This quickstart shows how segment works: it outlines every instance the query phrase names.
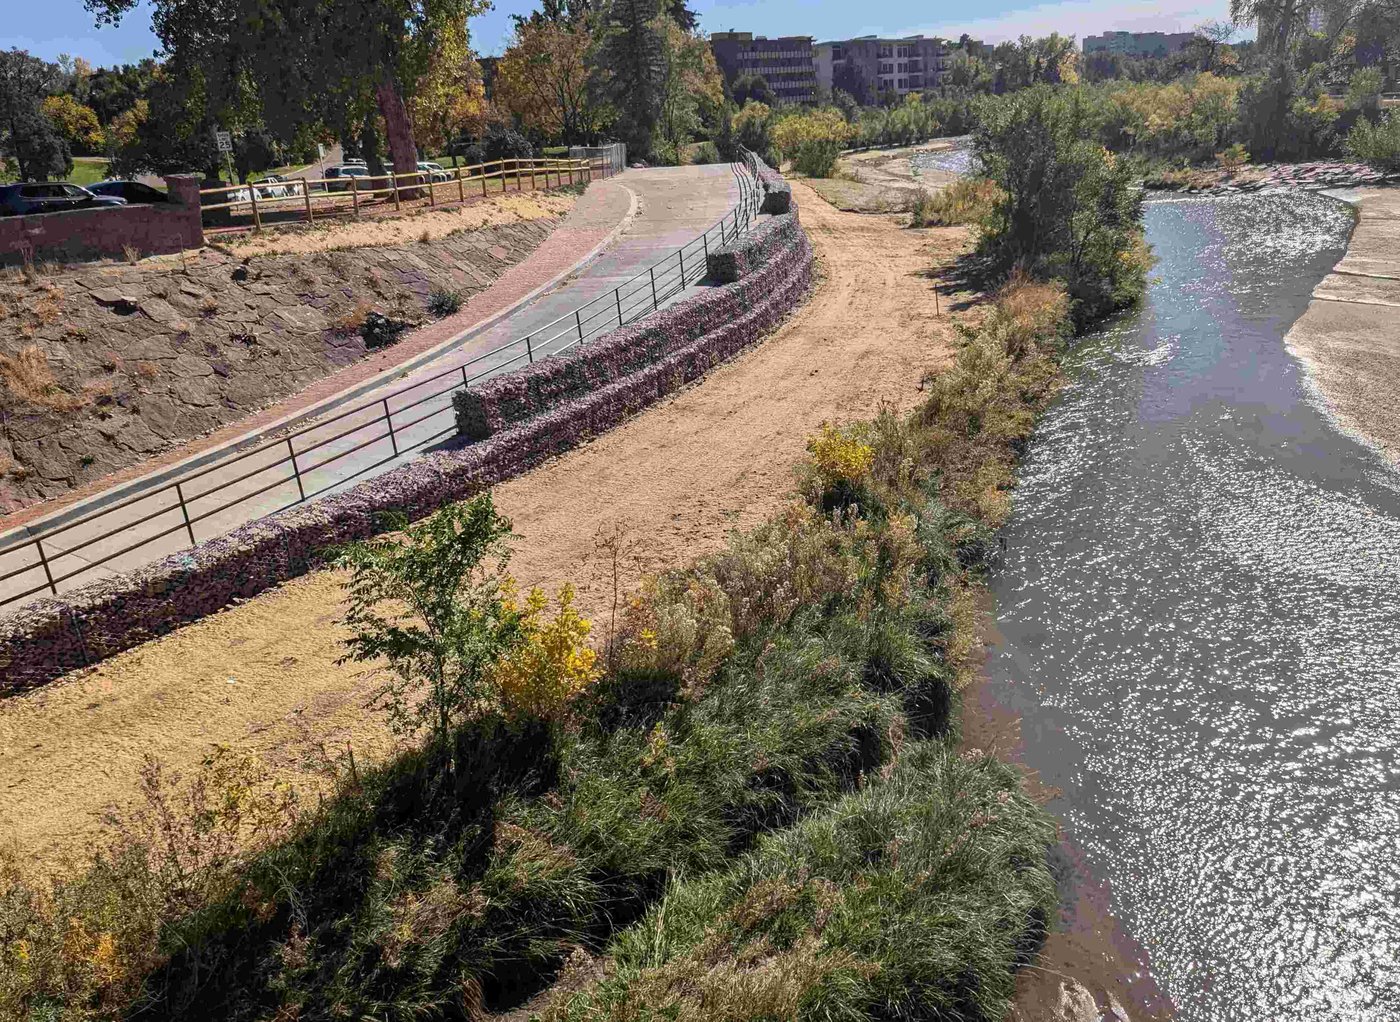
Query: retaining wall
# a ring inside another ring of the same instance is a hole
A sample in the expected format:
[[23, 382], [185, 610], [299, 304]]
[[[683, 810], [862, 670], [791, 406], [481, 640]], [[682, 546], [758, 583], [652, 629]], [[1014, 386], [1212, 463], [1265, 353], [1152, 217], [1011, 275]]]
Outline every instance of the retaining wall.
[[742, 287], [719, 287], [702, 296], [706, 301], [686, 301], [594, 340], [510, 373], [495, 377], [453, 397], [460, 435], [471, 441], [481, 440], [654, 365], [704, 337], [716, 323], [738, 318], [788, 284], [778, 274], [784, 252], [804, 238], [795, 213], [762, 221], [738, 242], [708, 255], [708, 278], [729, 285], [746, 277]]
[[101, 258], [123, 258], [131, 248], [144, 255], [173, 253], [204, 246], [197, 177], [190, 175], [171, 175], [166, 177], [170, 202], [159, 204], [130, 204], [118, 207], [96, 207], [69, 211], [0, 218], [0, 263], [17, 264], [26, 260], [57, 260], [68, 262]]
[[[703, 375], [710, 368], [760, 339], [806, 298], [812, 279], [812, 251], [792, 212], [788, 225], [766, 228], [787, 238], [788, 244], [768, 246], [769, 260], [760, 271], [731, 284], [709, 289], [651, 316], [645, 328], [681, 340], [661, 342], [655, 362], [577, 396], [577, 390], [561, 391], [549, 409], [499, 432], [479, 444], [432, 454], [346, 491], [250, 523], [222, 537], [115, 578], [101, 580], [65, 596], [37, 601], [0, 623], [0, 697], [30, 689], [215, 612], [238, 599], [250, 597], [315, 568], [330, 547], [382, 532], [387, 510], [418, 518], [449, 502], [464, 499], [568, 451]], [[606, 340], [582, 349], [590, 355]]]

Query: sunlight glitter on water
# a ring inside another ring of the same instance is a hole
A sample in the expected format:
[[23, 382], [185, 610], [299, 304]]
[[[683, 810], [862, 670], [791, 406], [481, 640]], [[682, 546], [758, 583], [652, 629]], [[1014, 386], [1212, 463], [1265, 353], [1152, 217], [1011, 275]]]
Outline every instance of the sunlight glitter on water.
[[1066, 793], [1054, 806], [1110, 885], [1126, 926], [1147, 949], [1159, 981], [1187, 1020], [1376, 1020], [1400, 1018], [1400, 545], [1400, 478], [1370, 451], [1337, 432], [1310, 402], [1282, 339], [1318, 281], [1340, 256], [1352, 221], [1348, 208], [1319, 196], [1256, 195], [1149, 205], [1149, 237], [1160, 260], [1147, 306], [1082, 341], [1072, 365], [1074, 381], [1046, 417], [1022, 473], [1005, 565], [992, 580], [1001, 639], [989, 665], [1000, 698], [1022, 713], [1028, 763]]

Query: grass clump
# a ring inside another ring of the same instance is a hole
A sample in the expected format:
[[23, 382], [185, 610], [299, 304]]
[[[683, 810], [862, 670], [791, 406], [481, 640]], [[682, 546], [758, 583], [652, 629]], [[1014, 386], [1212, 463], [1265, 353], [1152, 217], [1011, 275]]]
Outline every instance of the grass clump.
[[72, 412], [87, 406], [92, 401], [86, 396], [71, 393], [60, 386], [44, 352], [36, 344], [22, 346], [13, 356], [0, 354], [0, 381], [11, 396], [22, 405], [57, 412]]
[[910, 226], [914, 228], [981, 224], [989, 215], [1000, 197], [1000, 189], [986, 178], [972, 177], [961, 177], [934, 193], [921, 190], [914, 199], [910, 209]]
[[767, 837], [735, 867], [719, 874], [676, 882], [649, 913], [615, 942], [608, 976], [590, 988], [551, 1006], [542, 1016], [548, 1022], [640, 1022], [644, 1020], [877, 1019], [1003, 1019], [1009, 1007], [1015, 967], [1028, 960], [1056, 904], [1055, 884], [1044, 862], [1044, 848], [1054, 837], [1054, 824], [1024, 795], [1015, 771], [985, 756], [962, 758], [937, 741], [908, 747], [890, 776], [782, 833]]

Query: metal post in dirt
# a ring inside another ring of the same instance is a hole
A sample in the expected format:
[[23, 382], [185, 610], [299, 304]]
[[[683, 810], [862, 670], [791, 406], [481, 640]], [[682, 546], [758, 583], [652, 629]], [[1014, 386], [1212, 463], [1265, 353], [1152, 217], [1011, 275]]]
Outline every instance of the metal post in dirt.
[[176, 485], [177, 497], [179, 504], [190, 540], [192, 546], [197, 546], [197, 541], [193, 532], [191, 519], [188, 510], [186, 502], [184, 497], [181, 483], [177, 482]]
[[289, 455], [295, 478], [297, 483], [301, 501], [306, 501], [306, 495], [302, 479], [300, 475], [293, 444], [292, 437], [287, 437], [287, 444]]
[[353, 174], [350, 178], [350, 188], [352, 196], [353, 215], [355, 219], [359, 219], [359, 207], [358, 196], [357, 179]]
[[386, 396], [382, 402], [392, 447], [395, 457], [399, 454], [391, 416], [388, 405]]
[[58, 595], [52, 572], [47, 558], [44, 552], [41, 539], [36, 538], [35, 545], [39, 555], [40, 563], [44, 571], [48, 585], [54, 595]]

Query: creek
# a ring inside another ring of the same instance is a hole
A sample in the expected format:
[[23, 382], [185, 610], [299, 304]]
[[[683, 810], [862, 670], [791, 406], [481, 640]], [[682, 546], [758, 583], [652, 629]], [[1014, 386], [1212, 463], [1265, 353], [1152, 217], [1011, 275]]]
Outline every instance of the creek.
[[1044, 417], [1020, 474], [1004, 563], [991, 578], [996, 628], [988, 664], [992, 696], [1021, 717], [1025, 762], [1062, 793], [1050, 806], [1112, 894], [1113, 910], [1146, 951], [1158, 984], [1189, 1022], [1363, 1022], [1400, 1018], [1400, 495], [1400, 474], [1328, 421], [1282, 340], [1316, 285], [1342, 254], [1352, 225], [1350, 208], [1320, 194], [1262, 194], [1150, 202], [1145, 223], [1158, 261], [1146, 303], [1078, 341], [1068, 364], [1070, 382]]

